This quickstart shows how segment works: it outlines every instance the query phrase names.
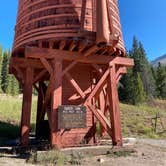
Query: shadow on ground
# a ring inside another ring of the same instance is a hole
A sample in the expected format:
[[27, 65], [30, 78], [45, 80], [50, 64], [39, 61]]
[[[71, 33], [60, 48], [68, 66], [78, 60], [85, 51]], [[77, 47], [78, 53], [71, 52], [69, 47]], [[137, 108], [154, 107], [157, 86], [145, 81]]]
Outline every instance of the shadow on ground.
[[16, 144], [17, 141], [19, 136], [19, 126], [15, 124], [11, 124], [10, 122], [8, 123], [9, 122], [4, 122], [0, 121], [0, 147], [7, 146], [9, 146], [13, 144]]

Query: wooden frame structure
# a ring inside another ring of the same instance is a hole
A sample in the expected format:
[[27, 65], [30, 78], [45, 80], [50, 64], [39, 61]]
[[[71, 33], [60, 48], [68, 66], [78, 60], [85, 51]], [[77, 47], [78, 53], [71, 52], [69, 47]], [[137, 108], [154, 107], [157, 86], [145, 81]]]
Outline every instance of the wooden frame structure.
[[[133, 60], [126, 57], [121, 28], [117, 0], [61, 0], [37, 0], [33, 2], [30, 0], [20, 0], [19, 4], [17, 22], [15, 30], [15, 36], [12, 55], [10, 62], [10, 73], [14, 74], [23, 87], [23, 99], [21, 123], [21, 146], [28, 146], [29, 140], [31, 107], [32, 99], [32, 91], [33, 87], [37, 90], [38, 94], [37, 114], [36, 123], [36, 136], [39, 137], [39, 131], [42, 127], [41, 124], [46, 114], [49, 122], [51, 142], [52, 146], [58, 148], [70, 146], [78, 146], [81, 144], [93, 144], [97, 142], [96, 137], [96, 121], [100, 123], [102, 136], [106, 133], [111, 137], [114, 145], [121, 146], [122, 141], [119, 104], [117, 88], [118, 83], [122, 76], [127, 72], [127, 68], [134, 65]], [[58, 114], [57, 110], [59, 106], [64, 104], [71, 105], [84, 105], [87, 109], [87, 127], [83, 129], [74, 129], [68, 130], [58, 129]]]
[[[61, 132], [57, 128], [57, 109], [62, 103], [62, 80], [65, 76], [82, 99], [83, 103], [79, 103], [85, 105], [93, 114], [100, 123], [103, 129], [102, 132], [107, 132], [112, 139], [114, 145], [122, 145], [122, 141], [120, 121], [120, 115], [118, 98], [117, 85], [122, 75], [127, 72], [126, 68], [134, 66], [133, 60], [123, 57], [104, 57], [99, 55], [94, 57], [94, 55], [88, 57], [80, 53], [72, 53], [71, 51], [72, 56], [70, 56], [70, 52], [59, 50], [48, 49], [27, 47], [25, 50], [25, 58], [11, 58], [10, 69], [11, 73], [14, 73], [23, 85], [23, 104], [21, 126], [21, 145], [26, 146], [28, 145], [28, 141], [30, 125], [31, 102], [32, 98], [32, 87], [34, 86], [37, 90], [39, 94], [38, 99], [37, 126], [40, 122], [40, 120], [44, 118], [44, 114], [47, 113], [49, 121], [51, 132], [51, 145], [58, 147], [64, 147], [61, 137]], [[94, 76], [91, 80], [96, 79], [95, 86], [93, 83], [93, 87], [88, 93], [82, 90], [76, 80], [74, 80], [69, 71], [73, 68], [77, 71], [76, 64], [84, 64], [92, 66], [92, 72], [96, 71]], [[69, 61], [68, 66], [63, 69], [63, 61]], [[48, 86], [45, 85], [44, 80], [49, 80]], [[51, 100], [51, 112], [48, 108]], [[108, 112], [110, 116], [110, 120], [106, 118]], [[95, 125], [95, 120], [93, 125]]]

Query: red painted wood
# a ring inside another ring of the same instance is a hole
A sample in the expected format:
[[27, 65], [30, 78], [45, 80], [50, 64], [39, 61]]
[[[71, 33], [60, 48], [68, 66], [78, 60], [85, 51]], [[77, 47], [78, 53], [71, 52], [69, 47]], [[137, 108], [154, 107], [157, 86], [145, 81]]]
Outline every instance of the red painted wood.
[[62, 145], [60, 131], [59, 132], [58, 127], [57, 118], [58, 120], [57, 108], [61, 105], [62, 105], [62, 73], [62, 61], [56, 61], [56, 60], [54, 61], [53, 72], [52, 76], [54, 81], [52, 84], [52, 102], [51, 119], [51, 143], [53, 147], [60, 148]]
[[46, 110], [42, 111], [43, 106], [44, 102], [45, 92], [46, 94], [46, 88], [43, 82], [39, 82], [39, 90], [38, 94], [37, 107], [36, 122], [36, 137], [38, 137], [38, 133], [40, 126], [40, 124], [44, 119], [45, 114]]
[[[72, 146], [77, 146], [83, 143], [94, 144], [96, 141], [96, 119], [102, 124], [102, 133], [107, 132], [112, 139], [114, 145], [122, 145], [122, 141], [120, 121], [120, 116], [118, 102], [117, 83], [121, 77], [126, 71], [126, 68], [134, 66], [134, 61], [125, 57], [125, 52], [120, 22], [117, 0], [88, 0], [84, 1], [80, 0], [57, 1], [51, 0], [37, 0], [33, 1], [27, 0], [20, 0], [19, 5], [12, 56], [10, 63], [10, 73], [13, 73], [16, 77], [24, 86], [24, 92], [21, 131], [21, 137], [22, 145], [27, 146], [29, 133], [31, 101], [32, 95], [32, 86], [36, 87], [39, 93], [38, 98], [37, 125], [47, 111], [51, 131], [51, 142], [52, 146], [58, 148]], [[57, 129], [58, 116], [57, 115], [57, 108], [61, 105], [83, 105], [87, 106], [87, 127], [84, 129], [74, 129], [67, 131]], [[48, 86], [41, 89], [41, 84], [37, 87], [37, 83], [48, 81]], [[107, 119], [107, 112], [109, 106], [110, 120]], [[46, 110], [51, 107], [51, 112]], [[44, 95], [41, 93], [44, 88]], [[98, 100], [98, 106], [95, 104]], [[26, 74], [22, 73], [26, 70]], [[96, 79], [96, 83], [92, 80]], [[32, 71], [34, 71], [34, 77]]]
[[26, 70], [25, 77], [25, 83], [23, 87], [23, 101], [22, 108], [21, 125], [21, 146], [28, 146], [29, 142], [29, 138], [30, 124], [31, 110], [32, 96], [33, 80], [33, 68], [32, 70], [29, 66]]
[[108, 90], [109, 106], [110, 116], [112, 132], [112, 137], [113, 145], [116, 145], [121, 146], [122, 144], [122, 138], [121, 127], [120, 114], [119, 103], [117, 87], [116, 76], [116, 72], [115, 65], [110, 64], [110, 72], [108, 82]]

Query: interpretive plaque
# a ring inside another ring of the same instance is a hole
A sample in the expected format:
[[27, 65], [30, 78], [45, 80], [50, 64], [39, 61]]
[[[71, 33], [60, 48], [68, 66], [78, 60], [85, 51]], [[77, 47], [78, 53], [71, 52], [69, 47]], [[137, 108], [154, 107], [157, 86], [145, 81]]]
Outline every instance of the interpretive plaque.
[[58, 107], [58, 129], [67, 129], [82, 128], [86, 128], [86, 107], [84, 106], [77, 106], [67, 105], [63, 105]]

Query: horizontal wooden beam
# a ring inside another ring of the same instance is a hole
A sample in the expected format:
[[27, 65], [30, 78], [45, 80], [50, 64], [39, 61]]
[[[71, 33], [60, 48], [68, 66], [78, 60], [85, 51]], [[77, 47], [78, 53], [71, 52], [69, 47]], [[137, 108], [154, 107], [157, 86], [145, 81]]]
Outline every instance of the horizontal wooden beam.
[[134, 66], [134, 60], [126, 57], [117, 57], [109, 56], [97, 55], [93, 55], [86, 57], [85, 57], [83, 53], [68, 51], [53, 49], [44, 48], [26, 47], [25, 50], [25, 57], [28, 58], [32, 58], [36, 59], [43, 58], [50, 59], [54, 59], [54, 58], [62, 60], [75, 61], [83, 63], [101, 64], [107, 64], [111, 62], [111, 60], [113, 64], [121, 65], [123, 66], [130, 67]]
[[23, 58], [15, 57], [11, 57], [10, 62], [10, 69], [14, 68], [15, 65], [16, 67], [16, 65], [22, 68], [27, 68], [28, 66], [32, 68], [37, 68], [42, 69], [43, 67], [43, 65], [40, 60], [36, 59], [31, 59]]
[[68, 51], [53, 49], [42, 48], [26, 47], [25, 50], [25, 57], [28, 58], [40, 59], [39, 58], [53, 59], [55, 58], [60, 60], [75, 61], [83, 63], [88, 63], [103, 64], [107, 64], [115, 58], [113, 57], [104, 56], [98, 55], [94, 55], [87, 57], [85, 57], [83, 53]]
[[115, 65], [119, 65], [129, 67], [133, 67], [134, 65], [134, 60], [130, 58], [124, 57], [116, 57], [116, 58], [112, 60], [112, 62], [110, 60], [110, 67], [112, 63], [113, 66], [115, 63]]

